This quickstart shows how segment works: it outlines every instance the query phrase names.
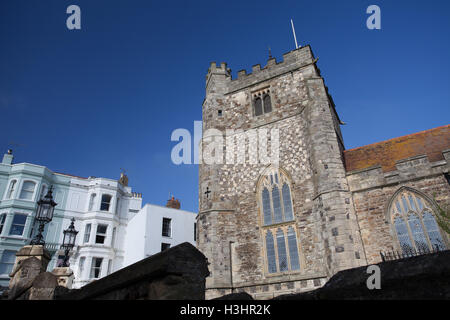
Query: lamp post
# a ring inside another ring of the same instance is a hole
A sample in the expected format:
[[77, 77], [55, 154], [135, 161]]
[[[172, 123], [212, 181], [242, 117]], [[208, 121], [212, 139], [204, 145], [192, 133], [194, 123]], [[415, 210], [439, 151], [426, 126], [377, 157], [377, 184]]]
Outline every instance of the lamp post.
[[64, 249], [64, 253], [65, 253], [63, 261], [61, 266], [64, 267], [68, 267], [69, 253], [73, 248], [74, 247], [76, 238], [78, 231], [76, 231], [74, 225], [75, 220], [76, 219], [72, 218], [71, 223], [67, 229], [63, 231], [64, 235], [63, 240], [63, 244], [61, 245], [61, 249]]
[[35, 219], [39, 222], [39, 226], [38, 233], [30, 242], [31, 245], [45, 245], [44, 238], [42, 234], [44, 232], [45, 224], [51, 221], [53, 217], [54, 207], [58, 204], [53, 201], [52, 191], [54, 186], [51, 186], [48, 191], [44, 198], [39, 200]]

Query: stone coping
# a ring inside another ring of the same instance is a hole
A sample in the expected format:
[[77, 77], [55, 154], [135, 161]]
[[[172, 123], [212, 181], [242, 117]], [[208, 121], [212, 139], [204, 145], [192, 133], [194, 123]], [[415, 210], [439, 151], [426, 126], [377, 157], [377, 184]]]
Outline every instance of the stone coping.
[[76, 289], [68, 293], [57, 298], [59, 300], [79, 300], [92, 299], [112, 291], [128, 287], [138, 282], [147, 281], [164, 276], [172, 274], [179, 275], [189, 275], [194, 268], [186, 268], [187, 262], [196, 266], [197, 272], [205, 277], [209, 275], [206, 257], [190, 243], [186, 242], [149, 257], [129, 266], [119, 270], [103, 278], [94, 281], [86, 285], [80, 289]]

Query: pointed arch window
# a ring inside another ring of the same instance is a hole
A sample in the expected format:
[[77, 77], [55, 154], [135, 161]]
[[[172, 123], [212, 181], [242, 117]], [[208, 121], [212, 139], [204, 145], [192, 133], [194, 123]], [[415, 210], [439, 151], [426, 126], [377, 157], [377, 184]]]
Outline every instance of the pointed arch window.
[[274, 170], [265, 175], [261, 184], [262, 191], [260, 191], [261, 200], [263, 215], [263, 222], [265, 226], [286, 222], [294, 220], [292, 201], [290, 187], [290, 182], [285, 174], [278, 170]]
[[284, 171], [276, 168], [269, 168], [261, 179], [258, 185], [258, 192], [260, 199], [262, 233], [265, 244], [266, 272], [269, 274], [276, 274], [290, 272], [294, 272], [300, 270], [300, 260], [299, 245], [294, 216], [292, 200], [290, 188], [291, 183]]
[[442, 234], [436, 222], [430, 201], [416, 192], [408, 188], [405, 188], [396, 194], [389, 209], [391, 223], [401, 250], [406, 254], [415, 251], [423, 252], [433, 250], [445, 250], [447, 246], [444, 240], [446, 238]]
[[270, 89], [264, 89], [259, 91], [252, 94], [253, 98], [253, 102], [254, 114], [255, 116], [259, 116], [263, 114], [270, 113], [272, 110], [272, 106], [270, 93]]

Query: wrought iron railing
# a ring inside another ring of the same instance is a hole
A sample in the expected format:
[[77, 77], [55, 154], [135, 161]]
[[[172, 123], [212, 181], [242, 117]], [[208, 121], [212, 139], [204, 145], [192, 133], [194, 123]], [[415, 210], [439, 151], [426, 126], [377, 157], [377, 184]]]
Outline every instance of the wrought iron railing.
[[386, 252], [380, 252], [380, 256], [381, 256], [383, 262], [397, 260], [412, 257], [430, 254], [445, 251], [447, 250], [437, 246], [436, 245], [433, 249], [425, 248], [421, 248], [417, 249], [411, 248], [406, 249], [400, 252], [394, 250]]

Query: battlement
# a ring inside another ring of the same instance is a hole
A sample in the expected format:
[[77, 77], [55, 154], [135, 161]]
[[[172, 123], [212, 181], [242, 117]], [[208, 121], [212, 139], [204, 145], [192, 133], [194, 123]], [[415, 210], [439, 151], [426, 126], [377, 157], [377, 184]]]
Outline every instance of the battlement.
[[211, 62], [210, 67], [208, 70], [208, 75], [212, 73], [225, 74], [231, 75], [231, 69], [227, 68], [227, 63], [223, 62], [222, 61], [219, 67], [216, 62]]
[[227, 68], [227, 64], [223, 61], [220, 66], [217, 66], [215, 62], [212, 62], [208, 71], [207, 81], [212, 74], [226, 75], [225, 81], [227, 82], [228, 92], [233, 92], [269, 79], [298, 69], [316, 62], [316, 60], [309, 45], [302, 47], [283, 54], [283, 60], [277, 63], [276, 58], [270, 58], [267, 62], [266, 66], [262, 68], [260, 64], [252, 65], [252, 72], [247, 74], [245, 69], [238, 71], [237, 79], [233, 79], [231, 75], [231, 69]]

